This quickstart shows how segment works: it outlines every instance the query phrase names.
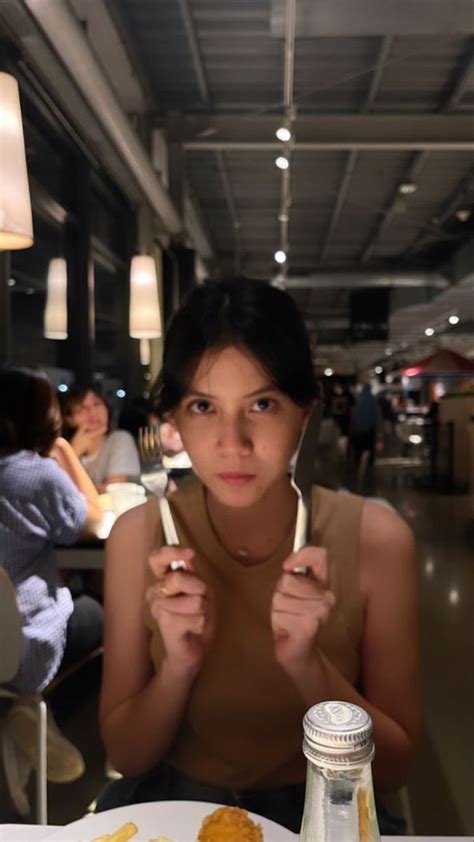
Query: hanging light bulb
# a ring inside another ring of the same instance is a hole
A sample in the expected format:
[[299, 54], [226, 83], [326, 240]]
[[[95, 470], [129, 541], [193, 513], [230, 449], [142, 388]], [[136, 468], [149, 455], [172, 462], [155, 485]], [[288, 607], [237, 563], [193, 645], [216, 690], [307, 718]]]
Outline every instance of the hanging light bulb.
[[67, 339], [68, 333], [67, 298], [67, 268], [66, 259], [62, 258], [52, 258], [49, 264], [47, 278], [47, 292], [46, 305], [44, 313], [44, 336], [49, 339], [63, 340]]
[[151, 340], [143, 338], [139, 340], [140, 360], [141, 365], [146, 366], [150, 365], [151, 358], [150, 341]]
[[33, 234], [31, 206], [27, 173], [24, 139], [17, 79], [6, 73], [0, 71], [0, 147], [1, 151], [0, 164], [0, 250], [13, 250], [27, 248], [33, 244]]
[[[131, 263], [130, 289], [129, 333], [133, 338], [144, 339], [159, 338], [162, 334], [161, 316], [159, 304], [157, 274], [156, 270], [157, 264], [153, 257], [141, 255], [133, 256]], [[157, 263], [161, 268], [161, 260]]]

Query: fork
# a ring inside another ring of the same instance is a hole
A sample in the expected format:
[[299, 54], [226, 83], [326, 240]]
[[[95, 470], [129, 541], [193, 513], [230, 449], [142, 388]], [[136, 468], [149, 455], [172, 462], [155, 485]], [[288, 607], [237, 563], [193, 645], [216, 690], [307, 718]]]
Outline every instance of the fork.
[[[159, 505], [164, 534], [167, 545], [176, 546], [180, 544], [166, 493], [168, 485], [168, 473], [162, 462], [162, 450], [158, 425], [150, 425], [140, 428], [138, 442], [141, 461], [141, 469], [140, 480], [144, 487], [157, 497]], [[171, 571], [186, 569], [184, 560], [176, 560], [171, 563]]]

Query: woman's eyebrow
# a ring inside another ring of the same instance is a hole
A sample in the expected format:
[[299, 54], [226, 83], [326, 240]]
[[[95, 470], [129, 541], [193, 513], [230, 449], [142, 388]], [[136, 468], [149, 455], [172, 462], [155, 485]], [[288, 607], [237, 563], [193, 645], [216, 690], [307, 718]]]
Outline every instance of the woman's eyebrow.
[[[269, 384], [259, 388], [249, 393], [247, 393], [242, 397], [246, 398], [255, 397], [261, 394], [267, 394], [270, 392], [278, 392], [279, 390], [273, 384]], [[191, 397], [207, 399], [214, 399], [215, 395], [193, 389], [189, 389], [186, 393], [185, 397]]]

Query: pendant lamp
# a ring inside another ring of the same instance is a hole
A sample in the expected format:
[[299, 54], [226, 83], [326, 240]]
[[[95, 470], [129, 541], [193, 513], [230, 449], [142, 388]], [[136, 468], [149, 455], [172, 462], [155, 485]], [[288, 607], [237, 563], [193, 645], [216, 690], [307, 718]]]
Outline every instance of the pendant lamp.
[[68, 334], [67, 305], [67, 266], [65, 258], [53, 258], [49, 263], [47, 279], [47, 296], [44, 317], [44, 336], [49, 339], [63, 340], [67, 339]]
[[0, 250], [14, 250], [27, 248], [33, 245], [32, 214], [28, 181], [24, 140], [18, 84], [15, 78], [5, 72], [0, 72]]
[[141, 365], [146, 366], [150, 365], [151, 360], [150, 341], [149, 339], [140, 339], [139, 341], [140, 357], [140, 361]]
[[151, 256], [137, 255], [132, 258], [130, 278], [130, 298], [129, 331], [131, 337], [141, 339], [152, 339], [160, 337], [162, 333], [161, 317], [159, 304], [157, 275], [155, 259]]

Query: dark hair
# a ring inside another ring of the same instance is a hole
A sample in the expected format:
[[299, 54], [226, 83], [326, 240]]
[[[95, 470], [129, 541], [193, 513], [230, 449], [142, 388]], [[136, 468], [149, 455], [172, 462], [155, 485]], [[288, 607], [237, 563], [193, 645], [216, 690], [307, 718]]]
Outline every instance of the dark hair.
[[61, 417], [57, 395], [44, 373], [39, 369], [23, 367], [5, 366], [0, 369], [0, 450], [3, 454], [16, 452], [24, 449], [47, 455], [61, 430]]
[[293, 299], [286, 293], [264, 282], [241, 277], [209, 282], [205, 285], [193, 288], [181, 308], [173, 318], [165, 339], [162, 369], [152, 392], [152, 403], [155, 410], [161, 415], [175, 408], [185, 394], [194, 372], [203, 354], [210, 350], [219, 350], [232, 345], [248, 351], [255, 357], [277, 387], [300, 406], [306, 406], [316, 397], [316, 386], [309, 343], [303, 320]]
[[61, 394], [59, 399], [62, 417], [62, 434], [67, 440], [71, 440], [77, 429], [69, 422], [69, 417], [76, 407], [81, 404], [89, 393], [93, 394], [102, 402], [106, 409], [108, 417], [107, 428], [107, 434], [111, 429], [111, 409], [109, 403], [101, 392], [93, 386], [81, 385], [74, 385], [69, 388], [67, 392]]

